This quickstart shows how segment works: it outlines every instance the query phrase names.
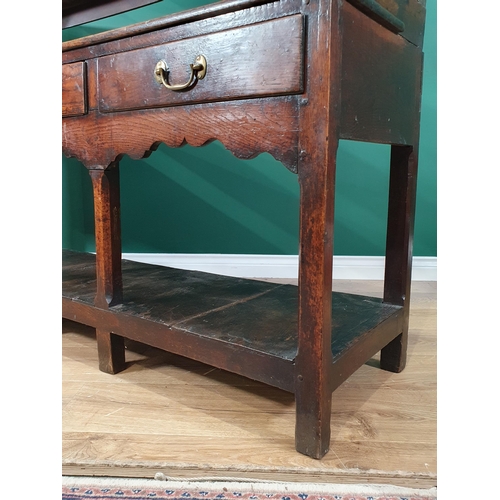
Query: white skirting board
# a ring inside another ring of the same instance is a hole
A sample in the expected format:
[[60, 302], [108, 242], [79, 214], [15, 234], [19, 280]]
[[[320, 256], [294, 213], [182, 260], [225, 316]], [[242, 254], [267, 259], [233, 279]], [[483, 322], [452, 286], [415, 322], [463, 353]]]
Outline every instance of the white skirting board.
[[[151, 253], [123, 253], [123, 258], [134, 261], [183, 269], [201, 271], [229, 276], [249, 278], [296, 278], [298, 271], [298, 255], [252, 255], [230, 254], [173, 254]], [[333, 275], [335, 279], [366, 280], [382, 280], [384, 276], [384, 270], [385, 258], [376, 256], [335, 256], [333, 260]], [[413, 258], [412, 279], [416, 281], [437, 281], [437, 257], [421, 257], [417, 256]]]

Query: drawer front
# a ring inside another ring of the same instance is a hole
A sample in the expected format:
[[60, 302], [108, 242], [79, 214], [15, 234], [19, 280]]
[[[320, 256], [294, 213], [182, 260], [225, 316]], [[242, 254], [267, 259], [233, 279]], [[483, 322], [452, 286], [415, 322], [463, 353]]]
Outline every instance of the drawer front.
[[[104, 57], [99, 60], [98, 72], [99, 92], [99, 110], [107, 112], [242, 98], [300, 93], [303, 86], [303, 20], [300, 14], [258, 24], [163, 44]], [[200, 54], [206, 58], [206, 76], [202, 79], [196, 79], [186, 90], [176, 91], [167, 88], [155, 78], [155, 67], [160, 60], [166, 61], [168, 72], [164, 74], [169, 85], [182, 85], [190, 80], [191, 72], [190, 66]]]
[[87, 96], [85, 62], [79, 62], [75, 63], [62, 65], [62, 117], [75, 116], [86, 114], [87, 110]]

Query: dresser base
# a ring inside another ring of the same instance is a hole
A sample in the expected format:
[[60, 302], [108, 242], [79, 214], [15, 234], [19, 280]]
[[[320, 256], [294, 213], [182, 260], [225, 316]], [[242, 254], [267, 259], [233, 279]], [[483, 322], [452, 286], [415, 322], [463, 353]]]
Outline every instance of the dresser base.
[[[283, 285], [200, 272], [183, 270], [123, 260], [123, 302], [106, 310], [95, 306], [95, 254], [64, 250], [63, 255], [63, 317], [171, 352], [275, 386], [294, 393], [294, 363], [297, 352], [297, 310], [298, 288], [293, 285]], [[384, 303], [381, 299], [365, 296], [333, 292], [332, 297], [332, 347], [333, 365], [332, 390], [396, 336], [401, 329], [402, 307]]]

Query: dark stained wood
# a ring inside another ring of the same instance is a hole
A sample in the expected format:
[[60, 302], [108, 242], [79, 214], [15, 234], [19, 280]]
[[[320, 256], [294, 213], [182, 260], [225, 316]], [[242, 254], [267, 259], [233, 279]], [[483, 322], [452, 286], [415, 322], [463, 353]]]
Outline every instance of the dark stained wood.
[[99, 361], [99, 369], [106, 373], [115, 374], [125, 369], [125, 349], [124, 338], [101, 328], [96, 328], [96, 336]]
[[[294, 392], [294, 363], [297, 355], [298, 287], [177, 269], [123, 260], [123, 299], [120, 304], [106, 308], [95, 307], [94, 300], [96, 288], [95, 255], [63, 250], [63, 317], [90, 325], [182, 355], [274, 385], [290, 392]], [[381, 328], [390, 334], [391, 330], [383, 326], [387, 321], [401, 321], [402, 307], [384, 303], [379, 298], [330, 292], [331, 313], [335, 319], [331, 328], [330, 363], [341, 363], [347, 352], [362, 352], [354, 361], [350, 358], [349, 369], [353, 372], [365, 362], [363, 350], [358, 347], [365, 344], [370, 348], [380, 336], [377, 332]], [[241, 363], [241, 354], [251, 351], [255, 363]], [[226, 355], [217, 354], [217, 349], [225, 349]]]
[[[93, 295], [95, 305], [104, 308], [121, 303], [123, 288], [122, 282], [121, 263], [120, 197], [119, 186], [119, 165], [114, 165], [109, 170], [90, 170], [93, 187], [94, 198], [96, 259], [95, 273], [96, 277], [96, 288]], [[99, 361], [99, 368], [103, 371], [113, 374], [125, 369], [125, 349], [123, 338], [118, 337], [108, 330], [97, 327], [96, 332]]]
[[366, 332], [363, 336], [353, 337], [350, 343], [345, 345], [341, 355], [334, 356], [334, 368], [331, 372], [330, 382], [332, 391], [334, 391], [357, 370], [359, 366], [371, 358], [388, 344], [394, 340], [394, 332], [399, 331], [403, 322], [403, 310], [397, 314], [393, 314], [385, 319], [379, 316], [380, 320], [374, 329], [370, 329], [370, 325], [366, 325]]
[[413, 44], [421, 47], [423, 42], [425, 18], [425, 0], [346, 0], [351, 4], [389, 30], [399, 34], [404, 38]]
[[[303, 57], [303, 17], [296, 15], [240, 28], [103, 57], [99, 60], [99, 108], [103, 112], [138, 109], [196, 102], [219, 101], [258, 96], [294, 94], [302, 91]], [[163, 60], [168, 64], [170, 84], [179, 84], [188, 82], [190, 74], [190, 65], [198, 55], [204, 55], [207, 61], [207, 72], [205, 78], [196, 82], [189, 90], [178, 92], [167, 89], [154, 79], [154, 69], [158, 61]], [[267, 42], [272, 38], [273, 44]]]
[[376, 0], [380, 5], [404, 23], [404, 31], [400, 33], [402, 37], [421, 48], [423, 43], [426, 8], [425, 10], [426, 0]]
[[[87, 69], [87, 79], [88, 93], [87, 97], [88, 111], [91, 112], [97, 110], [97, 65], [98, 59], [90, 59], [86, 61]], [[63, 121], [63, 128], [65, 125], [65, 121]]]
[[[229, 305], [268, 293], [281, 286], [258, 281], [233, 278], [208, 273], [194, 272], [122, 260], [122, 271], [125, 276], [123, 287], [123, 299], [119, 305], [120, 310], [132, 315], [151, 316], [168, 325], [173, 325], [188, 321], [192, 318], [198, 318], [210, 311], [222, 309]], [[96, 292], [95, 265], [96, 257], [89, 254], [65, 251], [63, 264], [64, 294], [68, 297], [91, 303]]]
[[386, 258], [384, 288], [384, 302], [404, 306], [404, 318], [400, 335], [381, 350], [381, 368], [398, 373], [403, 370], [406, 364], [406, 358], [408, 338], [413, 242], [414, 216], [415, 210], [418, 160], [416, 146], [391, 146], [391, 155], [387, 237], [386, 248]]
[[406, 30], [404, 22], [382, 6], [377, 0], [346, 0], [350, 3], [386, 28], [396, 33], [400, 33]]
[[340, 120], [340, 138], [346, 139], [389, 144], [412, 144], [415, 140], [414, 135], [415, 123], [418, 122], [420, 105], [419, 88], [422, 70], [420, 50], [403, 38], [388, 31], [348, 3], [345, 3], [342, 12], [343, 22], [342, 97]]
[[92, 305], [69, 299], [63, 297], [62, 305], [63, 317], [70, 318], [74, 321], [96, 327], [100, 326], [108, 330], [112, 330], [125, 337], [136, 341], [199, 361], [207, 363], [211, 366], [229, 371], [279, 388], [293, 393], [293, 363], [288, 360], [236, 345], [229, 342], [224, 342], [197, 335], [190, 335], [184, 330], [169, 326], [161, 322], [151, 321], [147, 318], [122, 313], [118, 311], [97, 309]]
[[98, 307], [105, 307], [121, 303], [122, 297], [121, 254], [120, 200], [119, 189], [119, 168], [117, 164], [106, 170], [89, 170], [92, 181], [94, 197], [95, 231], [97, 263], [96, 262], [97, 284], [95, 303]]
[[[100, 368], [113, 374], [124, 367], [123, 337], [135, 340], [264, 382], [296, 394], [296, 450], [317, 459], [329, 450], [332, 392], [380, 349], [382, 368], [399, 372], [404, 366], [406, 355], [422, 73], [421, 39], [426, 8], [417, 0], [354, 0], [350, 3], [339, 0], [227, 0], [193, 10], [63, 44], [63, 102], [74, 116], [63, 116], [63, 153], [80, 160], [89, 170], [93, 181], [96, 228], [96, 257], [65, 252], [63, 280], [63, 317], [96, 327]], [[148, 156], [162, 142], [170, 147], [199, 146], [218, 139], [237, 157], [247, 159], [267, 151], [298, 176], [300, 190], [299, 288], [163, 268], [121, 261], [119, 180], [118, 163], [123, 154], [136, 159]], [[335, 185], [335, 165], [339, 138], [385, 143], [392, 145], [384, 300], [332, 293], [333, 220]], [[208, 63], [207, 77], [179, 94], [166, 89], [153, 79], [156, 60], [165, 59], [171, 68], [170, 82], [182, 84], [195, 57], [206, 52]], [[83, 94], [86, 114], [81, 114]]]
[[156, 3], [161, 0], [62, 0], [62, 27], [63, 29], [100, 19], [128, 11], [151, 4]]
[[331, 343], [331, 322], [334, 188], [336, 151], [338, 146], [338, 101], [340, 97], [340, 72], [339, 7], [334, 3], [327, 10], [324, 3], [312, 0], [305, 10], [309, 17], [309, 29], [317, 35], [308, 38], [308, 71], [317, 76], [308, 80], [308, 98], [302, 101], [300, 120], [299, 156], [300, 210], [299, 286], [301, 290], [299, 297], [298, 322], [298, 353], [296, 361], [296, 450], [319, 460], [329, 450], [330, 441], [331, 392], [329, 374], [332, 362]]
[[[212, 338], [231, 342], [293, 361], [297, 354], [297, 327], [298, 287], [291, 285], [279, 285], [267, 282], [223, 276], [195, 271], [190, 271], [122, 260], [123, 285], [123, 299], [116, 309], [125, 314], [163, 323]], [[332, 357], [336, 359], [349, 344], [364, 330], [370, 330], [402, 308], [373, 297], [331, 292], [334, 320], [332, 326], [333, 335], [331, 345]], [[96, 289], [95, 266], [96, 257], [91, 254], [63, 250], [63, 296], [87, 304], [92, 304]], [[244, 324], [245, 328], [235, 331], [237, 324]], [[269, 337], [266, 324], [273, 333]]]
[[[145, 110], [133, 113], [105, 114], [96, 120], [90, 115], [82, 119], [67, 119], [63, 121], [63, 150], [67, 157], [75, 157], [89, 168], [97, 168], [101, 165], [109, 165], [121, 158], [124, 153], [135, 159], [146, 157], [162, 142], [171, 147], [179, 147], [185, 144], [201, 146], [216, 138], [230, 151], [239, 158], [246, 159], [252, 158], [263, 152], [268, 152], [293, 172], [297, 171], [297, 151], [298, 121], [297, 100], [293, 97], [281, 97], [271, 100], [260, 99], [222, 103], [210, 103], [191, 106], [189, 108], [177, 107], [169, 108], [167, 113], [161, 109]], [[88, 137], [92, 137], [95, 147], [87, 148]]]
[[86, 80], [85, 63], [81, 62], [62, 65], [62, 116], [65, 117], [82, 115], [87, 112], [87, 101]]

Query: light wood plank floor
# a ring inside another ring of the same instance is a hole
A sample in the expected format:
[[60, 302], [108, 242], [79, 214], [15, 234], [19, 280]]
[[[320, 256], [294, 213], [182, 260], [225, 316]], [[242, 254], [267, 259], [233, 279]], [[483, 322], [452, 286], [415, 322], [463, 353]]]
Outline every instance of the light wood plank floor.
[[[114, 376], [99, 372], [94, 331], [90, 328], [63, 320], [63, 448], [62, 452], [63, 474], [138, 477], [153, 477], [158, 471], [172, 478], [234, 478], [353, 483], [385, 483], [413, 487], [429, 487], [437, 484], [436, 453], [436, 282], [414, 282], [412, 292], [408, 362], [406, 369], [400, 375], [379, 370], [377, 357], [373, 358], [333, 393], [331, 450], [320, 462], [297, 453], [294, 448], [295, 405], [293, 395], [272, 387], [137, 343], [128, 342], [127, 359], [130, 363], [126, 370]], [[335, 290], [381, 296], [382, 281], [335, 281]]]

